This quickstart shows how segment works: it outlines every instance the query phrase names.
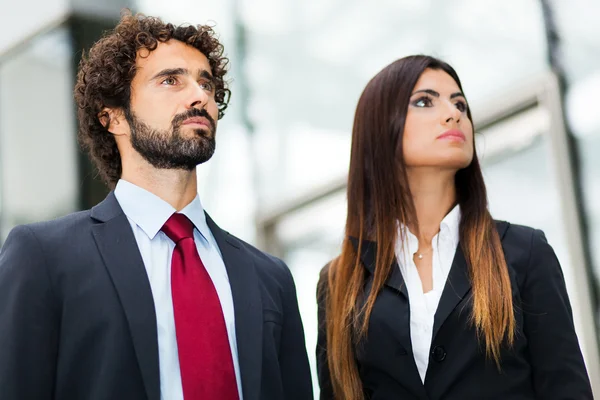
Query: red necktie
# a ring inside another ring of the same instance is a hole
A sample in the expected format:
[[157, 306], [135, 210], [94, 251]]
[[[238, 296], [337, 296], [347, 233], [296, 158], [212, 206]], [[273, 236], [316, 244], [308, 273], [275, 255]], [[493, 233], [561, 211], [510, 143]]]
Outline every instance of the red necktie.
[[194, 225], [184, 214], [174, 213], [161, 229], [175, 244], [171, 267], [171, 285], [178, 352], [184, 400], [235, 400], [239, 399], [230, 346], [221, 305], [214, 285], [199, 256], [193, 236]]

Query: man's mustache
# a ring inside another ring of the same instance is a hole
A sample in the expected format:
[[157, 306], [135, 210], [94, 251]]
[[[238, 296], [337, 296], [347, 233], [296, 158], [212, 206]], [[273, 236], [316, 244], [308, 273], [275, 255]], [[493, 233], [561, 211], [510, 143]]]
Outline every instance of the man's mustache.
[[183, 113], [179, 114], [174, 117], [172, 121], [172, 125], [174, 129], [179, 127], [184, 121], [190, 118], [197, 117], [202, 117], [207, 119], [210, 124], [212, 133], [216, 131], [216, 125], [214, 119], [210, 116], [206, 110], [204, 109], [191, 108], [191, 109]]

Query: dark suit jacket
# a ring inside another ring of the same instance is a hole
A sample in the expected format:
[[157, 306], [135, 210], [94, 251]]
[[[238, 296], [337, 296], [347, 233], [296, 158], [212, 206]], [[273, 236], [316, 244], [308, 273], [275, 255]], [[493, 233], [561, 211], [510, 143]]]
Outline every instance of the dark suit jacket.
[[[409, 298], [398, 266], [394, 265], [392, 273], [376, 300], [369, 323], [367, 338], [355, 347], [356, 359], [366, 398], [372, 400], [423, 400], [427, 399], [462, 400], [514, 400], [537, 399], [543, 400], [592, 399], [591, 387], [574, 329], [571, 310], [560, 265], [553, 251], [540, 230], [499, 222], [498, 227], [511, 279], [515, 314], [518, 332], [512, 349], [505, 348], [501, 355], [501, 373], [492, 361], [487, 360], [478, 341], [476, 332], [469, 321], [472, 311], [471, 289], [465, 257], [459, 245], [435, 316], [430, 359], [424, 385], [419, 375], [412, 352], [410, 335]], [[319, 333], [317, 349], [317, 363], [322, 399], [333, 399], [327, 360], [324, 301], [326, 294], [326, 269], [319, 284]], [[366, 293], [370, 290], [375, 258], [375, 243], [364, 242], [361, 257], [367, 278]]]
[[[150, 285], [130, 224], [112, 193], [93, 209], [52, 221], [17, 227], [11, 232], [0, 254], [0, 400], [43, 400], [47, 399], [74, 400], [160, 400], [160, 391], [156, 315]], [[234, 302], [237, 342], [244, 400], [312, 399], [312, 385], [293, 279], [283, 262], [260, 251], [223, 231], [207, 215], [207, 222], [219, 246], [229, 277]]]

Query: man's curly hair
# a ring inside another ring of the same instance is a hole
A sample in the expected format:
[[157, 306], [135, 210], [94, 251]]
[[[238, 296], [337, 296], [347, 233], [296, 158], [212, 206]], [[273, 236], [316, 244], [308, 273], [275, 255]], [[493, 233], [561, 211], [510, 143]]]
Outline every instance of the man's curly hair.
[[110, 188], [114, 188], [122, 172], [121, 158], [114, 137], [100, 121], [100, 117], [109, 121], [109, 115], [102, 110], [106, 107], [129, 110], [131, 89], [131, 84], [136, 72], [136, 58], [140, 49], [146, 49], [148, 53], [156, 49], [159, 43], [174, 39], [194, 47], [206, 56], [209, 62], [216, 85], [215, 98], [219, 111], [219, 120], [223, 116], [229, 102], [230, 92], [224, 79], [227, 69], [229, 60], [223, 56], [224, 49], [210, 26], [203, 25], [193, 26], [189, 25], [177, 27], [158, 18], [132, 13], [126, 9], [118, 25], [92, 46], [87, 55], [83, 55], [79, 65], [74, 95], [78, 110], [79, 127], [78, 140], [83, 149], [88, 152], [102, 179]]

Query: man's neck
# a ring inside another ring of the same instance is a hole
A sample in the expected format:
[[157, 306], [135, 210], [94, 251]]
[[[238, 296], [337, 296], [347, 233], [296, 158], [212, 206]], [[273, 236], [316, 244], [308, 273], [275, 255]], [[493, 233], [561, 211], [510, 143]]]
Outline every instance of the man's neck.
[[177, 169], [157, 169], [152, 167], [142, 168], [131, 169], [123, 168], [123, 172], [121, 178], [152, 193], [168, 203], [178, 211], [180, 211], [193, 201], [197, 194], [197, 179], [196, 170], [189, 171]]

